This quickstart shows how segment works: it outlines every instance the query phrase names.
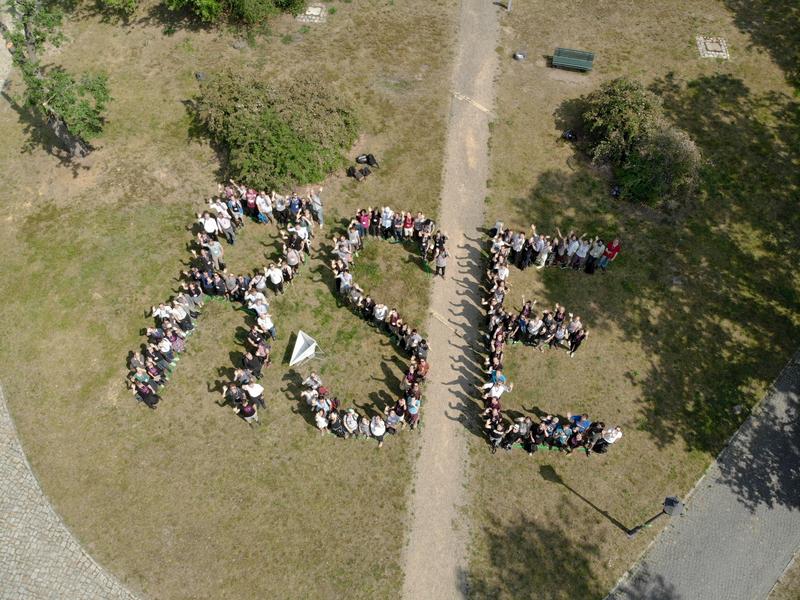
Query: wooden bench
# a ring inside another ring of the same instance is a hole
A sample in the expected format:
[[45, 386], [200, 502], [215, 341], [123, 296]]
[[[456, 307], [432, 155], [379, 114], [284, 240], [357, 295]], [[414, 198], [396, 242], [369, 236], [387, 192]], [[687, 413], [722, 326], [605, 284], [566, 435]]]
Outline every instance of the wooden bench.
[[552, 66], [558, 68], [563, 68], [574, 69], [582, 71], [591, 71], [593, 66], [594, 53], [585, 51], [562, 48], [556, 48], [555, 52], [552, 58]]

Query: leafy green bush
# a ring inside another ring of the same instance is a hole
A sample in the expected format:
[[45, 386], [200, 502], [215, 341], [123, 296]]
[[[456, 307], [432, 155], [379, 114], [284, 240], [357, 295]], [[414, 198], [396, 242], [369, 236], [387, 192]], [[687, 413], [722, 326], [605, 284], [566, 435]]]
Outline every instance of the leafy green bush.
[[633, 147], [653, 126], [661, 110], [660, 102], [656, 96], [644, 88], [640, 83], [623, 78], [618, 78], [604, 84], [597, 90], [584, 97], [586, 106], [583, 116], [585, 128], [591, 148], [592, 159], [598, 162], [624, 163]]
[[219, 19], [223, 12], [223, 4], [218, 0], [165, 0], [166, 7], [174, 11], [178, 11], [186, 9], [191, 11], [197, 18], [206, 23], [215, 21]]
[[118, 16], [127, 17], [131, 16], [135, 11], [139, 4], [139, 0], [97, 0], [97, 5], [101, 10], [107, 14]]
[[319, 181], [344, 162], [342, 153], [351, 147], [358, 133], [357, 119], [344, 100], [309, 78], [299, 78], [279, 86], [273, 86], [255, 77], [247, 78], [225, 73], [210, 78], [201, 84], [201, 92], [195, 105], [195, 117], [227, 152], [230, 174], [251, 186], [261, 188], [279, 188]]
[[698, 149], [687, 133], [666, 121], [659, 99], [639, 83], [622, 77], [604, 84], [597, 90], [581, 98], [582, 111], [580, 127], [589, 155], [596, 164], [607, 163], [612, 167], [617, 178], [624, 198], [656, 206], [675, 208], [693, 196], [698, 188], [702, 158]]

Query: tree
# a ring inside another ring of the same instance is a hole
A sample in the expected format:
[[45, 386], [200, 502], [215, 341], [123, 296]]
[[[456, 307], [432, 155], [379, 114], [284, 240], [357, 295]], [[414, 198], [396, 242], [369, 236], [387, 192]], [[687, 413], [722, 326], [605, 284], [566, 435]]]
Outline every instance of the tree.
[[24, 104], [41, 117], [65, 149], [74, 157], [87, 156], [91, 150], [89, 142], [101, 133], [104, 123], [104, 112], [110, 97], [106, 76], [102, 74], [83, 74], [77, 79], [61, 67], [46, 68], [41, 64], [40, 54], [47, 43], [58, 45], [64, 40], [60, 29], [63, 13], [58, 3], [41, 0], [9, 0], [12, 18], [12, 29], [0, 23], [0, 30], [8, 44], [14, 65], [20, 70], [25, 85]]
[[616, 164], [624, 163], [636, 143], [652, 129], [661, 110], [660, 101], [655, 95], [647, 90], [638, 82], [622, 78], [618, 78], [603, 84], [598, 90], [591, 93], [584, 98], [586, 105], [583, 118], [593, 160], [599, 163], [607, 161]]
[[623, 197], [655, 206], [675, 208], [693, 196], [697, 191], [702, 163], [700, 152], [687, 133], [669, 123], [664, 116], [660, 99], [637, 82], [622, 77], [604, 84], [597, 90], [580, 99], [578, 104], [582, 106], [580, 128], [585, 138], [586, 148], [594, 162], [610, 164], [618, 181]]
[[271, 189], [319, 181], [344, 162], [342, 153], [352, 147], [358, 132], [357, 118], [344, 99], [311, 79], [302, 77], [274, 86], [256, 77], [245, 77], [225, 73], [210, 77], [201, 84], [201, 92], [195, 102], [194, 117], [227, 153], [229, 170], [234, 177], [253, 187]]

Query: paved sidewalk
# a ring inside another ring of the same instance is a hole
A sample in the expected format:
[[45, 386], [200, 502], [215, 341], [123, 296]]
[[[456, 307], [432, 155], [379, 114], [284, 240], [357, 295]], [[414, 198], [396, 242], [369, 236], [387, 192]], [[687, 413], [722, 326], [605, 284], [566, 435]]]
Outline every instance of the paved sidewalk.
[[133, 600], [134, 596], [92, 559], [81, 547], [51, 507], [30, 468], [24, 455], [0, 387], [0, 600], [94, 600], [117, 599]]
[[758, 600], [765, 599], [800, 546], [800, 427], [798, 409], [800, 405], [800, 352], [781, 373], [770, 392], [752, 417], [747, 421], [701, 480], [687, 503], [685, 514], [675, 519], [660, 535], [642, 559], [608, 596], [608, 600]]

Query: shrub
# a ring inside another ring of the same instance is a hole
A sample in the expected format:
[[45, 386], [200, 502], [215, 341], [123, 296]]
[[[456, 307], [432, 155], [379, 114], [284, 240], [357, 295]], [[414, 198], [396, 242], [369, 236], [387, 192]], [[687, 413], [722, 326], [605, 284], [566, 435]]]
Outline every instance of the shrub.
[[596, 164], [610, 164], [618, 181], [624, 198], [652, 205], [674, 208], [690, 199], [697, 191], [702, 160], [699, 150], [686, 132], [668, 123], [665, 119], [659, 99], [639, 83], [621, 77], [602, 85], [599, 89], [580, 99], [578, 104], [583, 107], [579, 127], [585, 138], [588, 153]]
[[583, 114], [584, 128], [587, 134], [593, 160], [597, 162], [610, 162], [614, 164], [621, 164], [626, 160], [634, 145], [653, 127], [661, 109], [660, 102], [656, 96], [644, 88], [640, 83], [623, 78], [619, 78], [604, 84], [597, 90], [584, 98], [586, 108]]
[[668, 208], [676, 208], [696, 193], [702, 161], [698, 148], [686, 132], [662, 121], [638, 143], [626, 162], [617, 170], [623, 195], [650, 205], [662, 205]]
[[230, 174], [251, 186], [261, 188], [279, 188], [318, 181], [343, 163], [342, 153], [351, 147], [357, 135], [358, 127], [354, 113], [341, 98], [309, 78], [300, 78], [279, 86], [273, 86], [255, 77], [244, 78], [226, 72], [203, 82], [195, 107], [195, 117], [205, 126], [212, 137], [227, 152]]

